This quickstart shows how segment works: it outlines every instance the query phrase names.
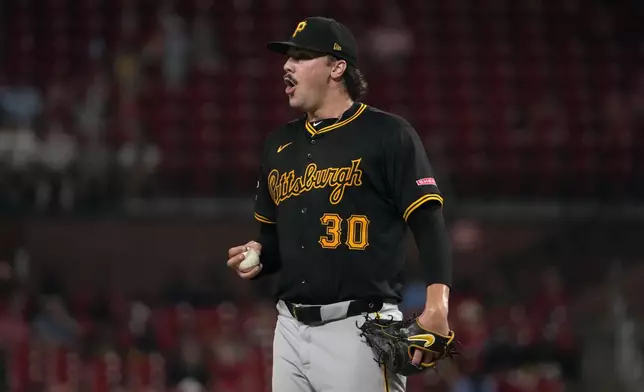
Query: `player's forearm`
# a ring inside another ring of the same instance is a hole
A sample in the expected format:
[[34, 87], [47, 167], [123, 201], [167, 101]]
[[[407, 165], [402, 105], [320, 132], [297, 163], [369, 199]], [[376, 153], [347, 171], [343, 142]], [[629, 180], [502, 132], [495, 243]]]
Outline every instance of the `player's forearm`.
[[260, 223], [260, 234], [257, 240], [262, 246], [261, 257], [260, 259], [263, 266], [262, 271], [254, 278], [258, 278], [278, 272], [281, 267], [281, 263], [279, 251], [279, 245], [276, 225], [272, 224]]
[[424, 272], [424, 280], [427, 287], [425, 308], [420, 321], [425, 328], [441, 333], [448, 333], [447, 319], [449, 307], [449, 296], [452, 277], [451, 254], [449, 239], [442, 212], [439, 208], [426, 206], [413, 212], [408, 221], [415, 238], [419, 252], [419, 260]]

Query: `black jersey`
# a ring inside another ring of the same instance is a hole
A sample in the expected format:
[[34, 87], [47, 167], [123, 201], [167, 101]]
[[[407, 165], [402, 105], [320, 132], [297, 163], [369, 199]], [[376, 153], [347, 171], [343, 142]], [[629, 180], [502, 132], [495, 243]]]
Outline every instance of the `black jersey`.
[[340, 118], [309, 122], [304, 118], [292, 121], [269, 135], [264, 145], [261, 168], [257, 188], [254, 217], [260, 222], [277, 225], [281, 266], [277, 284], [277, 298], [296, 303], [323, 304], [347, 300], [377, 298], [397, 302], [401, 301], [402, 277], [405, 267], [407, 218], [417, 208], [425, 203], [436, 203], [442, 207], [443, 199], [435, 180], [433, 171], [423, 145], [417, 133], [407, 121], [400, 117], [361, 103], [355, 103]]

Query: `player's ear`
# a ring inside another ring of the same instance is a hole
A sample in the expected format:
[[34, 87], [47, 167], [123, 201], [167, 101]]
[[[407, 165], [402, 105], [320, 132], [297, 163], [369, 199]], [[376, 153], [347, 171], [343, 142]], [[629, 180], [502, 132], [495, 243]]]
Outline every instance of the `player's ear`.
[[336, 60], [331, 63], [331, 72], [330, 76], [334, 79], [340, 80], [347, 69], [347, 65], [346, 61], [342, 60]]

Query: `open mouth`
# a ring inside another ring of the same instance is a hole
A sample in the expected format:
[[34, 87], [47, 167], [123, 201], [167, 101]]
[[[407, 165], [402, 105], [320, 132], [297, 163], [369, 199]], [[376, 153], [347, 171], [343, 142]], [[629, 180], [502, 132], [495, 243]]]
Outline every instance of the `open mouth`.
[[293, 94], [295, 87], [297, 84], [296, 80], [290, 75], [285, 75], [284, 77], [284, 81], [286, 86], [285, 91], [286, 94], [289, 95]]

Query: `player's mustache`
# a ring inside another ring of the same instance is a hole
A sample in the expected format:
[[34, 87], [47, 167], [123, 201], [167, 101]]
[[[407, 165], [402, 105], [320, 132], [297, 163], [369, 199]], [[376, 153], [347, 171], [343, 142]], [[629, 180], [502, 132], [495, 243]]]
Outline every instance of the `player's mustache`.
[[297, 80], [290, 74], [285, 74], [283, 78], [285, 82], [285, 83], [289, 84], [293, 86], [297, 85]]

